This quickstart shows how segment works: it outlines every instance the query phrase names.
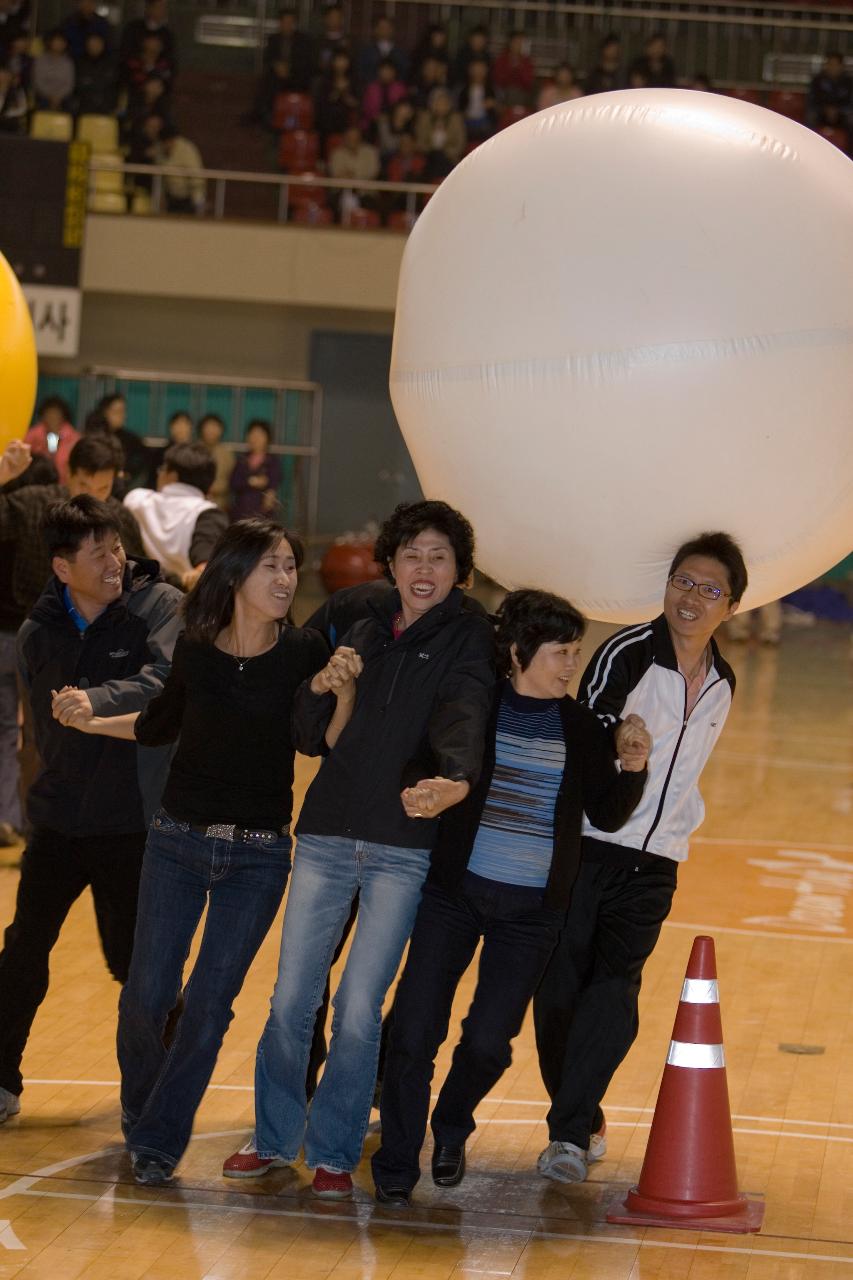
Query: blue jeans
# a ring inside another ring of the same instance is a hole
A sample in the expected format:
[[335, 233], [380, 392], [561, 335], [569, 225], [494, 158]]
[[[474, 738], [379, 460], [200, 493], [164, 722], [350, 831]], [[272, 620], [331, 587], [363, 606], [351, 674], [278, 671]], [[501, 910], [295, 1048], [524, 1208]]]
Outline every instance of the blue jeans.
[[18, 742], [18, 694], [16, 674], [16, 633], [0, 631], [0, 822], [6, 822], [18, 830], [22, 829], [22, 815], [19, 795]]
[[[429, 850], [373, 844], [346, 838], [305, 835], [298, 840], [292, 880], [285, 915], [278, 975], [271, 1003], [271, 1011], [258, 1047], [256, 1066], [256, 1148], [261, 1156], [279, 1156], [292, 1163], [304, 1145], [306, 1165], [348, 1172], [358, 1164], [369, 1119], [380, 1044], [382, 1003], [396, 972], [415, 919], [430, 858]], [[344, 973], [333, 1000], [332, 1037], [324, 1072], [308, 1113], [305, 1084], [314, 1025], [332, 958], [357, 890], [360, 894], [358, 920]]]
[[[233, 1015], [232, 1004], [281, 903], [290, 868], [291, 837], [244, 843], [206, 837], [160, 810], [154, 817], [148, 835], [139, 892], [138, 915], [129, 978], [120, 996], [118, 1039], [123, 1127], [129, 1151], [157, 1156], [174, 1166], [183, 1154], [190, 1137], [194, 1117], [213, 1072], [220, 1046]], [[208, 907], [200, 951], [185, 990], [185, 1005], [169, 1050], [162, 1043], [166, 1022], [181, 989], [183, 970], [204, 906]]]

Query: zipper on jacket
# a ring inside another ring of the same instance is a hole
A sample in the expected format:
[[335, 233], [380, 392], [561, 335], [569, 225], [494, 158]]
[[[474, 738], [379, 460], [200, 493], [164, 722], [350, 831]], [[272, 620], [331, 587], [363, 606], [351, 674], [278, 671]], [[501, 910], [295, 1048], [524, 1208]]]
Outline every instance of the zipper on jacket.
[[385, 710], [390, 705], [395, 689], [397, 681], [405, 659], [405, 651], [401, 655], [394, 674], [389, 692], [382, 709]]
[[668, 789], [679, 749], [685, 733], [688, 721], [695, 711], [698, 704], [707, 693], [718, 684], [722, 682], [723, 677], [718, 677], [707, 689], [703, 690], [689, 714], [687, 710], [687, 680], [679, 670], [679, 674], [685, 683], [684, 700], [684, 714], [681, 729], [673, 751], [668, 770], [661, 793], [657, 810], [651, 826], [642, 844], [642, 851], [646, 853], [648, 844], [659, 824], [661, 819]]

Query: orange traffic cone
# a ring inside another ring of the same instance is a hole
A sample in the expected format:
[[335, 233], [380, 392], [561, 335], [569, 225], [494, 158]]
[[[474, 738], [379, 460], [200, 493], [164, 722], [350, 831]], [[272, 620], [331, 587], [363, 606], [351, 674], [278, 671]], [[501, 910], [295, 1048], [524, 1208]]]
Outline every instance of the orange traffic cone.
[[760, 1230], [764, 1212], [764, 1202], [739, 1195], [726, 1075], [713, 938], [697, 937], [693, 944], [638, 1186], [629, 1191], [624, 1204], [615, 1205], [607, 1215], [607, 1222], [744, 1233]]

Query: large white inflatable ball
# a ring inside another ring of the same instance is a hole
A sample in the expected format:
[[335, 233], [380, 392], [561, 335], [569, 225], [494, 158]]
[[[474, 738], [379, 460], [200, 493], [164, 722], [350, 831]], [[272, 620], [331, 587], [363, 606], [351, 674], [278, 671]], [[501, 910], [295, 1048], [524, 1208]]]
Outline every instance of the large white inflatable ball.
[[679, 90], [632, 90], [580, 99], [531, 116], [478, 148], [451, 173], [431, 200], [409, 239], [400, 279], [391, 373], [392, 400], [425, 492], [460, 507], [475, 525], [479, 566], [506, 586], [538, 585], [567, 595], [593, 618], [621, 622], [645, 620], [659, 609], [670, 557], [681, 541], [705, 529], [729, 530], [745, 549], [751, 582], [744, 606], [760, 605], [812, 579], [843, 557], [853, 545], [853, 165], [835, 146], [783, 116], [724, 97]]

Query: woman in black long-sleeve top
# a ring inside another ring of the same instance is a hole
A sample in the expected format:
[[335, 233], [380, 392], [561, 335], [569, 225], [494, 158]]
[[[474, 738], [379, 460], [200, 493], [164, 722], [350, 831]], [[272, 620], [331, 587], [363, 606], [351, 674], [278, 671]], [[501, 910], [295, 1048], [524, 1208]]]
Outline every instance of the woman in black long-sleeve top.
[[605, 830], [619, 829], [639, 802], [646, 779], [647, 734], [636, 722], [619, 737], [621, 771], [617, 769], [612, 738], [594, 714], [566, 694], [577, 667], [585, 620], [568, 602], [543, 592], [528, 590], [508, 594], [498, 614], [498, 668], [504, 677], [496, 687], [481, 776], [466, 799], [442, 817], [428, 878], [395, 1001], [381, 1097], [382, 1144], [372, 1161], [378, 1201], [404, 1207], [419, 1176], [419, 1155], [426, 1129], [435, 1056], [446, 1036], [456, 987], [483, 939], [476, 990], [452, 1064], [433, 1112], [433, 1179], [438, 1185], [455, 1186], [465, 1173], [465, 1141], [475, 1128], [474, 1111], [511, 1062], [511, 1046], [558, 936], [580, 861], [581, 826], [584, 810]]
[[[149, 829], [140, 887], [137, 925], [129, 978], [121, 996], [117, 1051], [122, 1073], [122, 1124], [138, 1184], [158, 1185], [168, 1181], [189, 1140], [194, 1116], [208, 1083], [246, 973], [279, 908], [290, 869], [292, 791], [295, 750], [289, 727], [295, 690], [328, 664], [328, 648], [320, 634], [287, 624], [303, 550], [296, 536], [268, 521], [248, 520], [233, 524], [221, 538], [197, 586], [185, 601], [186, 632], [176, 644], [171, 672], [161, 693], [139, 714], [86, 721], [83, 731], [133, 738], [151, 748], [179, 740], [160, 808]], [[169, 1050], [162, 1044], [166, 1020], [180, 992], [184, 965], [204, 907], [208, 908], [200, 950], [185, 992], [185, 1007]]]

